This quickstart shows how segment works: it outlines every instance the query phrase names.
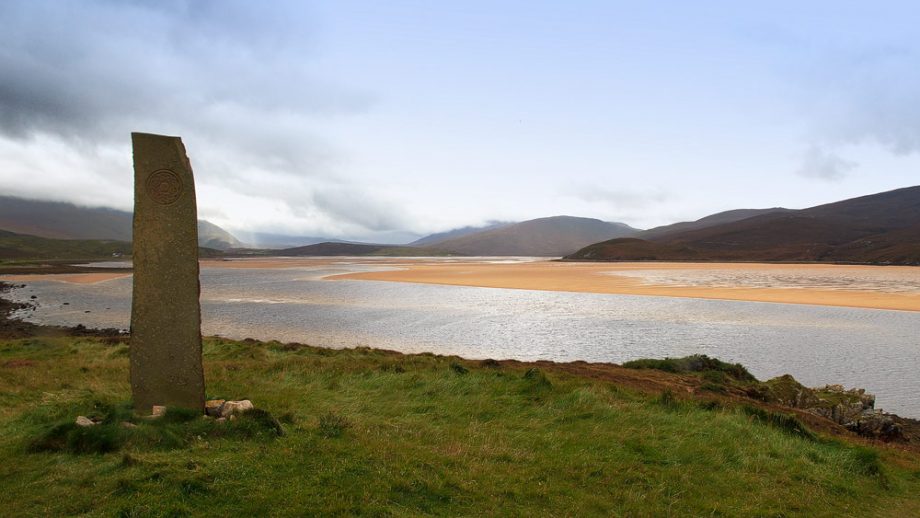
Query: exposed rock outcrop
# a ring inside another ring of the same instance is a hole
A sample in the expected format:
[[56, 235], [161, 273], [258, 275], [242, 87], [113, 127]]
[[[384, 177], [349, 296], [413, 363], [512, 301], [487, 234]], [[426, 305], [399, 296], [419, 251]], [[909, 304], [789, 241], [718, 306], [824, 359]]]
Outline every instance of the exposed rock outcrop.
[[819, 388], [809, 388], [802, 385], [789, 375], [785, 375], [770, 380], [766, 382], [768, 400], [787, 406], [804, 410], [808, 412], [828, 419], [862, 436], [888, 441], [905, 440], [903, 425], [906, 420], [880, 410], [875, 409], [875, 395], [865, 393], [865, 389], [846, 389], [840, 385], [829, 385]]

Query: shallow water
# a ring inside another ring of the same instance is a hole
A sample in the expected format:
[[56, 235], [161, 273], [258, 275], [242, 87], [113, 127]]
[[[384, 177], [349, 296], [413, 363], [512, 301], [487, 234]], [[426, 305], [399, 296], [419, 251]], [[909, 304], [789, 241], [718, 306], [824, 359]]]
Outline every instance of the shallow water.
[[[322, 280], [323, 276], [371, 269], [376, 267], [344, 264], [284, 269], [201, 269], [203, 333], [236, 338], [278, 339], [331, 347], [369, 346], [411, 352], [427, 351], [473, 358], [570, 361], [621, 362], [636, 358], [674, 356], [701, 353], [744, 364], [761, 380], [788, 372], [808, 386], [836, 383], [864, 388], [878, 396], [878, 406], [902, 415], [920, 417], [920, 343], [920, 313], [849, 308], [640, 296], [553, 292], [364, 281]], [[26, 313], [29, 320], [41, 323], [126, 328], [129, 322], [131, 278], [121, 278], [94, 284], [73, 284], [38, 280], [13, 293], [19, 301], [37, 295], [38, 309]]]

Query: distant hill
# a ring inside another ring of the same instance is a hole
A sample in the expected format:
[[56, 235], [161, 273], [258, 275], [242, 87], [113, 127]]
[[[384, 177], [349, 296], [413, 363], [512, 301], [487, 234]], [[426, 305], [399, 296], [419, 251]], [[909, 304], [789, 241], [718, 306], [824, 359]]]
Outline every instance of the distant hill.
[[110, 259], [114, 257], [131, 256], [131, 243], [113, 240], [69, 240], [53, 239], [19, 234], [0, 230], [0, 260], [24, 260], [33, 259], [56, 260], [75, 260]]
[[221, 250], [227, 250], [227, 249], [244, 247], [245, 245], [234, 236], [222, 228], [205, 220], [198, 220], [199, 246]]
[[[6, 196], [0, 196], [0, 229], [19, 234], [55, 239], [84, 240], [111, 240], [129, 242], [132, 238], [132, 213], [115, 209], [82, 207], [69, 203], [32, 200]], [[218, 226], [203, 220], [199, 220], [199, 246], [217, 249], [237, 248], [244, 246], [237, 238]]]
[[610, 240], [590, 245], [567, 257], [574, 260], [708, 260], [746, 261], [817, 261], [920, 265], [920, 185], [800, 210], [772, 212], [736, 221], [693, 230], [665, 234], [646, 240]]
[[531, 220], [466, 234], [458, 237], [437, 241], [437, 247], [466, 255], [479, 256], [538, 256], [557, 257], [572, 253], [587, 244], [601, 240], [634, 235], [640, 231], [624, 224], [607, 222], [595, 219], [566, 216], [558, 216]]
[[[126, 241], [108, 240], [54, 239], [14, 233], [0, 230], [0, 262], [8, 261], [15, 262], [54, 261], [65, 261], [70, 262], [129, 259], [132, 252], [132, 243]], [[224, 252], [213, 248], [199, 247], [199, 257], [224, 257]]]
[[397, 245], [355, 243], [326, 242], [305, 246], [273, 251], [272, 255], [285, 256], [377, 256], [410, 257], [440, 256], [455, 255], [450, 252], [441, 249], [426, 247], [413, 247]]
[[[351, 243], [362, 244], [360, 240], [343, 239], [320, 236], [310, 236], [262, 232], [254, 232], [240, 231], [235, 234], [250, 247], [261, 249], [283, 249], [299, 247], [322, 243]], [[418, 239], [421, 235], [406, 231], [392, 231], [378, 234], [375, 239], [378, 243], [391, 245], [396, 244], [401, 245]]]
[[513, 222], [496, 222], [482, 226], [468, 226], [444, 232], [429, 235], [408, 244], [408, 246], [431, 246], [452, 239], [479, 232], [491, 230], [504, 227], [515, 223]]
[[640, 232], [635, 237], [654, 240], [659, 239], [682, 232], [700, 229], [750, 218], [756, 216], [773, 213], [786, 212], [791, 212], [791, 209], [779, 208], [769, 208], [767, 209], [737, 209], [713, 214], [692, 222], [680, 222], [658, 227]]
[[261, 249], [283, 249], [300, 247], [327, 242], [336, 243], [345, 243], [349, 241], [326, 237], [316, 236], [304, 236], [262, 232], [237, 233], [241, 239], [249, 246]]

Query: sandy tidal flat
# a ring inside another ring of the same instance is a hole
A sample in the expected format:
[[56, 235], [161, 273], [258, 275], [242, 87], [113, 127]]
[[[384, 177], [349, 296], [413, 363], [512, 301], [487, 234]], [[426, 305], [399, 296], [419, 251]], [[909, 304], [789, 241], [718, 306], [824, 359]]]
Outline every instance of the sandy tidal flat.
[[500, 264], [477, 261], [442, 263], [435, 262], [419, 263], [404, 262], [395, 270], [352, 273], [330, 277], [334, 279], [370, 280], [519, 289], [699, 298], [920, 311], [920, 268], [805, 264], [693, 263], [584, 263], [541, 261]]
[[129, 277], [132, 275], [130, 272], [126, 273], [101, 272], [101, 273], [45, 274], [5, 275], [0, 275], [0, 281], [15, 282], [44, 281], [54, 281], [78, 284], [93, 284], [119, 278]]
[[[448, 259], [338, 257], [334, 258], [267, 258], [232, 260], [202, 260], [202, 268], [231, 269], [279, 269], [342, 265], [374, 266], [380, 269], [329, 276], [331, 280], [364, 280], [550, 291], [620, 294], [786, 303], [914, 311], [920, 311], [920, 268], [817, 264], [701, 263], [592, 263], [478, 258]], [[0, 280], [21, 281], [49, 280], [83, 284], [100, 282], [130, 276], [130, 273], [95, 273], [47, 275], [0, 275]]]

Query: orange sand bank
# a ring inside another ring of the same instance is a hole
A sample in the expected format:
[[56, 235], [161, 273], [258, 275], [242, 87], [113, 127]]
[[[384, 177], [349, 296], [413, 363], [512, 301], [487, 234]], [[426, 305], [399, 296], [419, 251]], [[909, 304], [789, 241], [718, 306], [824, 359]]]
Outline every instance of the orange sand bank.
[[55, 281], [82, 284], [90, 284], [126, 277], [130, 277], [132, 273], [125, 273], [103, 272], [101, 273], [85, 273], [63, 274], [36, 274], [14, 275], [6, 275], [0, 276], [0, 280], [9, 282], [46, 281]]
[[[843, 276], [847, 278], [883, 274], [895, 284], [899, 278], [915, 283], [920, 281], [920, 268], [828, 265], [720, 263], [578, 263], [546, 261], [504, 264], [491, 264], [473, 261], [449, 263], [403, 263], [400, 270], [354, 273], [329, 277], [335, 279], [371, 280], [520, 289], [701, 298], [920, 311], [920, 292], [894, 292], [884, 284], [874, 287], [871, 280], [859, 286], [841, 289], [788, 286], [760, 287], [732, 287], [697, 285], [679, 285], [681, 274], [692, 276], [701, 272], [716, 272], [743, 275], [814, 275], [828, 277]], [[668, 273], [679, 283], [669, 285], [653, 284], [642, 278], [642, 270]]]

